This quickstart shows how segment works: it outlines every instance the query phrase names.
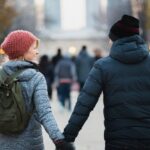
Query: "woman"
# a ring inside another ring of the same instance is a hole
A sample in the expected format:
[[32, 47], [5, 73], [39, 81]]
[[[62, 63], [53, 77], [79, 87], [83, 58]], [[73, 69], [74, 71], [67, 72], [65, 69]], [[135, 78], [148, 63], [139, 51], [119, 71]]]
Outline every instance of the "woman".
[[10, 61], [3, 65], [3, 69], [6, 74], [10, 75], [20, 69], [26, 69], [18, 76], [20, 83], [21, 81], [22, 92], [24, 99], [27, 112], [33, 112], [27, 126], [21, 134], [8, 135], [0, 134], [0, 150], [42, 150], [44, 149], [42, 133], [41, 125], [43, 125], [45, 129], [57, 147], [64, 145], [63, 136], [58, 128], [52, 113], [49, 101], [47, 90], [46, 82], [44, 77], [41, 73], [36, 70], [37, 66], [35, 62], [37, 62], [38, 51], [37, 46], [38, 48], [38, 38], [31, 33], [27, 31], [21, 30], [16, 30], [18, 31], [11, 32], [5, 39], [1, 45], [1, 47], [5, 52], [8, 56]]

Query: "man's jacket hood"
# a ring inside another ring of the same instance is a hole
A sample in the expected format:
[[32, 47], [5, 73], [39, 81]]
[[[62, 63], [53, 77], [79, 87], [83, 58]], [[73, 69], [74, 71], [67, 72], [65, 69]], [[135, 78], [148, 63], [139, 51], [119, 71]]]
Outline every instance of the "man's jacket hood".
[[129, 64], [138, 63], [145, 59], [149, 54], [147, 45], [145, 43], [143, 39], [138, 35], [133, 35], [135, 36], [132, 36], [125, 38], [120, 39], [114, 42], [111, 49], [110, 56], [115, 59], [123, 63]]

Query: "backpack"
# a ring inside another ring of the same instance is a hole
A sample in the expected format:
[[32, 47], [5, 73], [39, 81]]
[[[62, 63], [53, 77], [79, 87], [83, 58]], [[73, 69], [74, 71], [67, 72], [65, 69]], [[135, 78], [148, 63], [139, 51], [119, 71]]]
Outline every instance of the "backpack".
[[14, 134], [22, 132], [26, 127], [28, 123], [29, 119], [31, 115], [30, 113], [26, 112], [24, 99], [22, 94], [21, 87], [19, 80], [17, 78], [18, 75], [23, 72], [24, 69], [16, 72], [11, 75], [7, 75], [2, 68], [1, 70], [0, 68], [0, 133], [5, 134]]

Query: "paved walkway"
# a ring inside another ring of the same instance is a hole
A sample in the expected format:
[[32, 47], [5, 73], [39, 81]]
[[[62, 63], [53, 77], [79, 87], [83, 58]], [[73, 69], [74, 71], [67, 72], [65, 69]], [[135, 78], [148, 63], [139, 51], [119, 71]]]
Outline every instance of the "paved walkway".
[[[102, 96], [91, 114], [89, 118], [84, 125], [82, 130], [80, 132], [75, 142], [76, 150], [104, 150], [103, 129], [104, 131], [103, 120], [103, 107]], [[55, 91], [53, 97], [54, 97], [53, 102], [51, 102], [52, 107], [54, 116], [57, 121], [59, 128], [60, 126], [61, 131], [63, 131], [63, 129], [67, 123], [68, 119], [69, 119], [70, 113], [66, 111], [62, 112], [60, 112], [59, 106], [57, 102], [56, 93]], [[45, 130], [43, 130], [44, 138], [44, 142], [46, 150], [54, 150], [55, 148], [52, 142], [49, 138]], [[72, 95], [73, 105], [75, 104], [78, 94], [77, 92], [72, 92]]]

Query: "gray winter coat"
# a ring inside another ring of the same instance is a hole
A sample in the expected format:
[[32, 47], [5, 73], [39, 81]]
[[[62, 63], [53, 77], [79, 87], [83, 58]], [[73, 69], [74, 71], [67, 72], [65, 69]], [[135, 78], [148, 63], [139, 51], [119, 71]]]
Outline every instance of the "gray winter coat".
[[41, 126], [42, 124], [49, 135], [51, 139], [55, 141], [55, 140], [62, 139], [64, 138], [59, 129], [58, 128], [52, 113], [49, 101], [47, 90], [47, 88], [44, 76], [39, 72], [34, 69], [33, 69], [29, 67], [33, 67], [33, 64], [29, 62], [21, 61], [9, 61], [3, 66], [4, 70], [7, 74], [11, 74], [17, 70], [20, 69], [24, 68], [28, 68], [20, 74], [18, 78], [21, 82], [22, 87], [22, 91], [24, 98], [26, 106], [27, 111], [31, 112], [34, 107], [34, 112], [31, 118], [27, 127], [21, 134], [8, 136], [0, 134], [0, 150], [44, 150], [43, 140]]

